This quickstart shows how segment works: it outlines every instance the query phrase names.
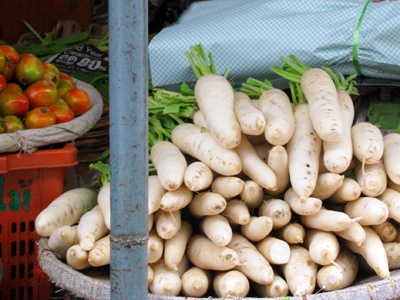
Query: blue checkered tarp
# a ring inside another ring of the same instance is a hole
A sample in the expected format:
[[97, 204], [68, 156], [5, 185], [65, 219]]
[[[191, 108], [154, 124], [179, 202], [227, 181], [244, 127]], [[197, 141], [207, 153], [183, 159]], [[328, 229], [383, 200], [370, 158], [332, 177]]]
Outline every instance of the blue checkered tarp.
[[276, 0], [215, 0], [193, 3], [184, 13], [176, 24], [165, 28], [153, 38], [149, 46], [150, 71], [153, 85], [159, 87], [179, 84], [183, 81], [195, 83], [196, 79], [184, 54], [193, 45], [201, 43], [206, 52], [213, 52], [218, 74], [222, 74], [225, 68], [230, 68], [229, 79], [238, 85], [249, 77], [272, 80], [277, 77], [269, 68], [273, 67], [281, 67], [283, 63], [279, 57], [294, 54], [307, 65], [313, 67], [325, 66], [347, 75], [357, 73], [353, 62], [354, 38], [358, 22], [363, 14], [359, 34], [357, 50], [361, 71], [365, 77], [400, 79], [400, 1], [368, 2], [364, 16], [363, 11], [367, 3], [367, 0], [298, 0], [294, 1]]

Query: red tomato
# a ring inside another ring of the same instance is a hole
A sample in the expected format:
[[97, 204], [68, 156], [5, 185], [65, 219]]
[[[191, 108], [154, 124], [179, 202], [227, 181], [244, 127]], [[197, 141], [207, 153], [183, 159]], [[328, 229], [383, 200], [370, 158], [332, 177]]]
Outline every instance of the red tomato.
[[27, 98], [24, 94], [12, 89], [5, 89], [0, 95], [0, 116], [14, 115], [20, 117], [21, 117], [28, 111], [29, 107], [29, 103]]
[[55, 103], [55, 104], [59, 104], [69, 107], [66, 101], [62, 99], [58, 98]]
[[5, 67], [5, 62], [6, 58], [4, 53], [1, 49], [0, 52], [0, 73], [3, 72], [3, 71]]
[[43, 63], [40, 59], [34, 56], [30, 57], [25, 56], [21, 59], [16, 66], [15, 77], [19, 83], [26, 87], [37, 81], [42, 79], [44, 71]]
[[57, 98], [57, 89], [54, 82], [52, 83], [46, 80], [39, 80], [30, 85], [24, 92], [29, 101], [29, 108], [32, 109], [39, 107], [45, 107], [52, 104], [56, 102]]
[[45, 62], [41, 64], [44, 66], [43, 79], [48, 80], [53, 82], [58, 86], [60, 79], [60, 73], [58, 69], [54, 64], [46, 63]]
[[7, 80], [7, 81], [11, 80], [15, 73], [16, 65], [18, 63], [19, 59], [19, 55], [17, 51], [12, 47], [7, 45], [0, 45], [0, 50], [4, 53], [5, 57], [5, 66], [1, 73]]
[[6, 86], [7, 86], [7, 82], [5, 77], [4, 76], [0, 74], [0, 93], [5, 90]]
[[68, 106], [72, 109], [76, 116], [82, 115], [84, 113], [90, 109], [91, 103], [89, 95], [83, 90], [75, 88], [68, 91], [64, 94], [63, 99], [67, 102]]
[[0, 116], [0, 134], [4, 133], [6, 124], [6, 120], [5, 122]]
[[48, 109], [45, 107], [37, 107], [30, 111], [27, 115], [25, 121], [25, 127], [28, 129], [42, 128], [56, 124], [56, 115]]
[[19, 130], [24, 130], [25, 128], [25, 127], [21, 119], [16, 116], [12, 115], [7, 115], [9, 116], [5, 116], [3, 119], [5, 122], [5, 128], [4, 133], [12, 133]]
[[50, 105], [47, 107], [48, 109], [49, 110], [55, 114], [56, 118], [56, 124], [68, 122], [74, 119], [75, 117], [75, 115], [71, 108], [70, 108], [66, 105], [60, 103], [57, 103]]
[[17, 91], [21, 93], [23, 93], [23, 89], [22, 88], [19, 84], [15, 83], [7, 83], [6, 88], [7, 89], [12, 89]]
[[21, 55], [20, 53], [19, 60], [21, 60], [26, 57], [36, 57], [34, 54], [30, 53], [22, 53]]
[[65, 73], [61, 72], [60, 73], [60, 79], [65, 79], [69, 81], [73, 82], [73, 81], [72, 77]]

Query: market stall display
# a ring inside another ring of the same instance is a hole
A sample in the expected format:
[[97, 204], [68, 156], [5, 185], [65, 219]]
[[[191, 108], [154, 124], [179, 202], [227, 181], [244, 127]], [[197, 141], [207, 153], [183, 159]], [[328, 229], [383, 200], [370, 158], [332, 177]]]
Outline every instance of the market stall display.
[[[310, 298], [327, 297], [361, 297], [375, 292], [387, 296], [385, 289], [393, 288], [398, 258], [394, 251], [397, 235], [388, 236], [377, 226], [387, 224], [387, 228], [398, 230], [396, 209], [385, 195], [391, 193], [398, 196], [395, 174], [386, 174], [383, 162], [385, 151], [391, 151], [387, 139], [398, 137], [398, 133], [384, 136], [378, 126], [360, 119], [357, 101], [351, 100], [351, 95], [358, 95], [353, 75], [347, 78], [326, 68], [308, 68], [297, 58], [291, 55], [292, 61], [284, 59], [285, 65], [275, 72], [289, 79], [291, 89], [279, 92], [267, 81], [247, 80], [241, 92], [234, 90], [225, 76], [217, 75], [211, 56], [206, 56], [203, 48], [198, 44], [191, 52], [199, 66], [192, 66], [199, 79], [194, 91], [183, 85], [182, 93], [194, 93], [202, 119], [173, 124], [171, 135], [158, 127], [160, 140], [152, 140], [150, 155], [154, 174], [149, 176], [149, 206], [148, 277], [150, 297], [186, 296], [193, 297], [299, 297], [305, 295]], [[109, 230], [99, 230], [100, 234], [93, 238], [90, 250], [82, 238], [78, 238], [75, 245], [68, 244], [66, 262], [72, 269], [85, 270], [110, 264]], [[328, 122], [312, 117], [315, 105], [325, 106], [324, 101], [330, 101], [338, 110], [336, 121]], [[262, 133], [249, 132], [239, 107], [243, 107], [251, 116], [264, 117], [266, 124]], [[287, 139], [271, 139], [265, 128], [278, 128], [272, 137], [281, 135], [280, 124], [286, 124], [293, 118], [294, 127]], [[206, 112], [208, 103], [202, 103], [213, 97], [223, 97], [223, 107]], [[381, 278], [365, 285], [359, 283], [371, 272]], [[319, 79], [304, 80], [310, 73], [312, 78], [316, 72], [330, 88], [321, 89]], [[218, 114], [225, 114], [236, 126], [225, 127]], [[106, 228], [106, 217], [94, 222], [90, 225], [98, 228]], [[104, 199], [103, 208], [87, 209], [87, 216], [105, 211]], [[285, 229], [297, 227], [299, 236], [293, 239]], [[350, 195], [340, 190], [345, 184], [355, 195]], [[196, 289], [191, 276], [202, 278]], [[371, 194], [379, 179], [382, 183], [382, 188]], [[55, 272], [44, 262], [42, 267], [50, 273]], [[276, 113], [267, 115], [274, 105], [278, 106]], [[344, 162], [344, 166], [329, 163], [333, 154], [333, 162]], [[225, 134], [238, 127], [239, 134]], [[177, 99], [186, 99], [183, 94], [174, 93]], [[293, 106], [293, 110], [281, 110], [284, 105]], [[100, 183], [107, 189], [109, 177]], [[373, 134], [374, 138], [358, 138], [366, 134]], [[88, 280], [84, 270], [79, 280]], [[197, 174], [189, 172], [191, 168], [201, 170]], [[396, 297], [396, 290], [390, 290], [390, 297]], [[314, 96], [328, 90], [330, 95]], [[221, 85], [225, 91], [222, 95], [217, 92]], [[41, 253], [52, 262], [51, 254]], [[252, 189], [246, 190], [246, 183], [252, 183]], [[94, 256], [104, 263], [94, 263]], [[73, 227], [75, 222], [60, 225]], [[368, 130], [357, 130], [366, 125]], [[331, 126], [327, 132], [323, 126]], [[68, 252], [74, 255], [68, 260]], [[81, 294], [72, 287], [73, 293]], [[346, 114], [349, 120], [342, 118]]]

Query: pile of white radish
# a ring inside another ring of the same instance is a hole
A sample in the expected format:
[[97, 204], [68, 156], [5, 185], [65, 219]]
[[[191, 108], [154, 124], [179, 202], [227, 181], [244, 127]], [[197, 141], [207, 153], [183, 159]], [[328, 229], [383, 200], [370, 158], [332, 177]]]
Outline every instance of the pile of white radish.
[[[248, 296], [278, 297], [310, 295], [317, 291], [339, 290], [353, 284], [360, 272], [371, 272], [386, 280], [390, 279], [390, 270], [400, 268], [400, 134], [383, 135], [378, 128], [366, 121], [353, 125], [354, 105], [349, 93], [339, 86], [325, 69], [313, 68], [301, 72], [297, 79], [307, 101], [292, 103], [289, 96], [281, 90], [273, 88], [263, 92], [258, 100], [252, 100], [244, 93], [235, 91], [223, 76], [212, 74], [202, 75], [195, 86], [195, 96], [200, 109], [191, 123], [180, 124], [172, 132], [172, 140], [155, 142], [151, 150], [151, 158], [158, 174], [148, 177], [148, 276], [149, 292], [158, 295], [196, 297], [244, 297]], [[36, 227], [38, 234], [49, 238], [49, 247], [75, 269], [107, 265], [110, 261], [109, 213], [110, 207], [109, 183], [98, 194], [82, 189], [70, 191], [57, 199], [37, 217]], [[69, 201], [62, 201], [68, 193]]]
[[47, 237], [49, 249], [53, 251], [59, 258], [65, 260], [73, 268], [79, 270], [91, 267], [96, 267], [110, 264], [110, 186], [109, 182], [104, 184], [99, 193], [87, 188], [78, 188], [70, 190], [64, 193], [57, 198], [36, 217], [35, 224], [36, 232], [42, 237]]

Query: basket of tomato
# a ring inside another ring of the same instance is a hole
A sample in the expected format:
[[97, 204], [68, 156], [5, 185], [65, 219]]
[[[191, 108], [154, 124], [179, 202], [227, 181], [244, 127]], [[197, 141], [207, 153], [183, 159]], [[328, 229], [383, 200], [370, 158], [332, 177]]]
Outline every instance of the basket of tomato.
[[0, 152], [13, 152], [17, 151], [32, 152], [38, 147], [46, 146], [51, 144], [71, 141], [83, 135], [93, 127], [101, 116], [103, 105], [100, 93], [90, 85], [73, 78], [67, 74], [59, 71], [54, 64], [43, 62], [33, 54], [29, 53], [19, 54], [13, 47], [6, 45], [0, 45]]

